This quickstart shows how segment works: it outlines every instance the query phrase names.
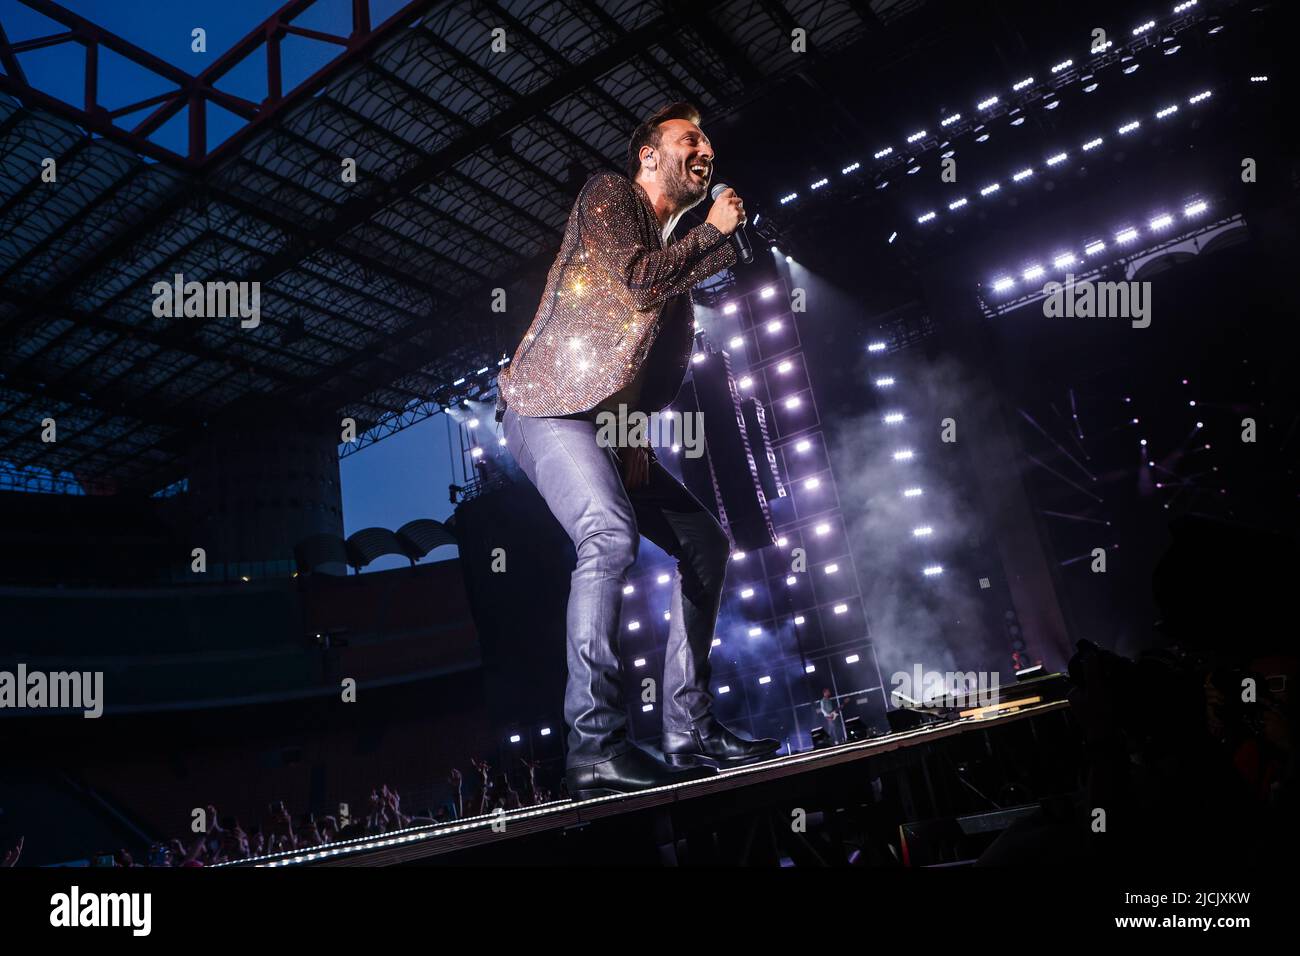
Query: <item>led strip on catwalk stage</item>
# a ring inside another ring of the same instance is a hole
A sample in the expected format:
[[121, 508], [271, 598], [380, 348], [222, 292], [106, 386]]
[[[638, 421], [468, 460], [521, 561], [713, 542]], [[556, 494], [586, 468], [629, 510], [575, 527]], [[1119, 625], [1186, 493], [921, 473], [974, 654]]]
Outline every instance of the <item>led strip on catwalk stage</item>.
[[414, 827], [301, 850], [290, 851], [220, 864], [215, 867], [278, 867], [308, 865], [337, 865], [368, 866], [397, 864], [550, 830], [569, 828], [606, 817], [702, 797], [905, 749], [918, 744], [933, 742], [976, 729], [987, 729], [1068, 708], [1068, 701], [1056, 701], [1017, 708], [988, 718], [951, 721], [837, 746], [788, 755], [720, 772], [714, 777], [640, 791], [634, 794], [609, 796], [577, 801], [566, 799], [510, 811], [469, 817], [443, 825]]

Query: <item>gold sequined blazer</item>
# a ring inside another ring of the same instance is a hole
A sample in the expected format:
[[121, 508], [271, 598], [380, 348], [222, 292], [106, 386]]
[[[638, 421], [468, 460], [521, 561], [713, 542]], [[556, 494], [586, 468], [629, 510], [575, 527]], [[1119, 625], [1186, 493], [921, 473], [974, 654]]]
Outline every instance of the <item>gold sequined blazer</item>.
[[[673, 309], [693, 327], [690, 288], [736, 262], [733, 243], [708, 222], [690, 229], [681, 239], [664, 246], [659, 220], [643, 187], [621, 175], [603, 171], [592, 176], [584, 186], [570, 214], [559, 253], [551, 268], [537, 314], [511, 360], [498, 377], [498, 420], [506, 405], [525, 416], [556, 416], [588, 411], [631, 382], [648, 356], [664, 323], [665, 304], [671, 296], [685, 296], [685, 309]], [[689, 363], [693, 334], [674, 334], [672, 368], [680, 367], [677, 388]]]

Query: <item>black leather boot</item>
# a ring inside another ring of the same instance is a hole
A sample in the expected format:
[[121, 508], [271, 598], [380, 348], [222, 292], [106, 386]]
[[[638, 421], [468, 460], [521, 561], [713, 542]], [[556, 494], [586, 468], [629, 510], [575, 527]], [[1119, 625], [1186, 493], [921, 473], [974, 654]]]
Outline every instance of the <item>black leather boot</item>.
[[587, 766], [571, 768], [566, 771], [566, 786], [571, 798], [581, 799], [634, 792], [645, 789], [673, 784], [715, 775], [716, 771], [710, 768], [678, 769], [669, 766], [635, 746], [627, 751], [605, 761]]
[[780, 748], [780, 741], [770, 738], [747, 740], [736, 735], [714, 718], [693, 724], [692, 729], [684, 732], [664, 731], [661, 744], [666, 760], [674, 766], [687, 767], [704, 765], [724, 769], [769, 756]]

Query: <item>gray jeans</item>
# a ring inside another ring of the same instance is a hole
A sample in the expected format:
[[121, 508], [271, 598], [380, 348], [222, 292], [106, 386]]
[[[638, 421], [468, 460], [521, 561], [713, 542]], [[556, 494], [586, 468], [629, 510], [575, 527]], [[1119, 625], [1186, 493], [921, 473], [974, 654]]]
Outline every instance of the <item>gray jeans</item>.
[[507, 408], [502, 423], [508, 450], [573, 542], [577, 556], [567, 606], [567, 681], [563, 712], [569, 729], [566, 765], [571, 768], [598, 763], [629, 749], [619, 645], [620, 619], [627, 573], [637, 558], [641, 533], [678, 561], [671, 585], [670, 619], [662, 687], [662, 722], [664, 731], [687, 731], [710, 718], [713, 701], [709, 688], [709, 659], [731, 545], [717, 519], [656, 459], [651, 460], [648, 483], [629, 493], [623, 485], [617, 449], [597, 445], [595, 422], [589, 417], [528, 417]]

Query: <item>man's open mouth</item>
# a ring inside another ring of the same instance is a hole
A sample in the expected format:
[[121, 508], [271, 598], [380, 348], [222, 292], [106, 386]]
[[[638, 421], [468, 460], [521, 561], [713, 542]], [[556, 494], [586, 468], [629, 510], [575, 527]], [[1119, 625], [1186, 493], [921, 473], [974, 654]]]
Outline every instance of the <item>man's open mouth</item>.
[[689, 166], [688, 169], [689, 173], [704, 182], [708, 181], [710, 173], [710, 167], [706, 164], [695, 163]]

